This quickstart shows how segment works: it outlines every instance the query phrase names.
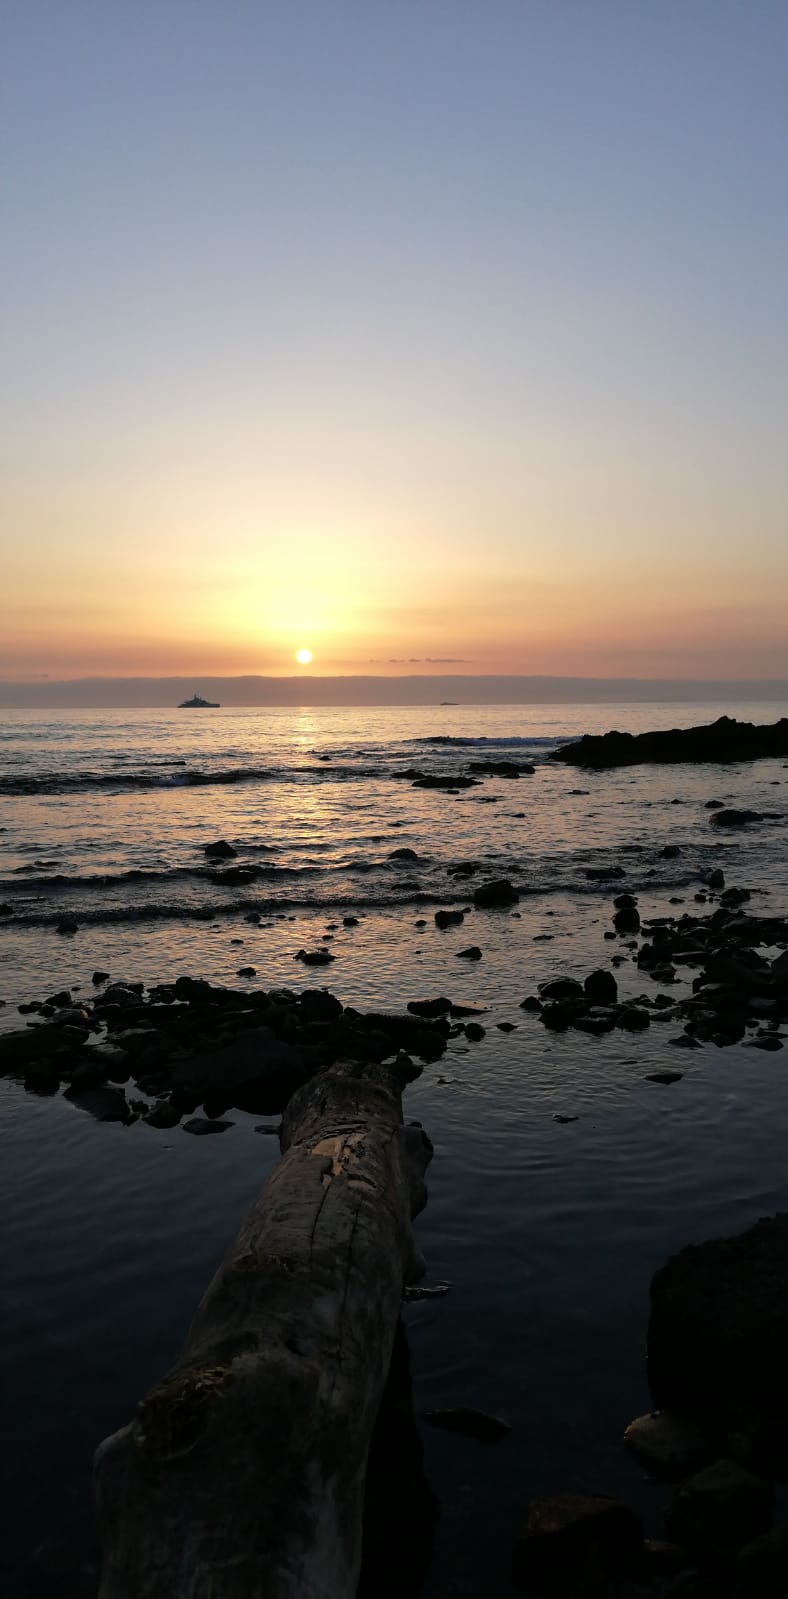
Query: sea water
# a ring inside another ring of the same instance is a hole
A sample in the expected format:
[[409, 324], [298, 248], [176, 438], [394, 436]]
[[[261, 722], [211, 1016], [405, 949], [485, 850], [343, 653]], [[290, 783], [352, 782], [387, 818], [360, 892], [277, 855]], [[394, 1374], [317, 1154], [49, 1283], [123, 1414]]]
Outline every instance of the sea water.
[[[658, 1532], [660, 1499], [619, 1445], [626, 1421], [649, 1406], [643, 1357], [650, 1275], [672, 1250], [788, 1207], [786, 1057], [738, 1046], [681, 1053], [682, 1081], [663, 1088], [646, 1074], [676, 1062], [669, 1023], [632, 1035], [549, 1034], [519, 1003], [550, 975], [585, 973], [624, 953], [616, 974], [622, 995], [657, 992], [625, 946], [604, 941], [616, 890], [636, 892], [643, 916], [699, 910], [693, 899], [713, 865], [751, 892], [754, 911], [788, 911], [788, 865], [780, 819], [725, 837], [710, 825], [707, 800], [788, 815], [788, 769], [780, 760], [721, 766], [643, 766], [595, 774], [549, 761], [550, 749], [584, 732], [694, 725], [726, 712], [771, 723], [786, 706], [615, 705], [329, 710], [5, 712], [0, 723], [0, 902], [13, 907], [0, 921], [0, 1028], [24, 1025], [15, 1005], [89, 980], [95, 966], [146, 984], [188, 974], [243, 987], [238, 968], [255, 966], [254, 986], [329, 986], [344, 1002], [377, 1008], [441, 994], [489, 1008], [481, 1043], [458, 1038], [406, 1093], [406, 1116], [422, 1120], [435, 1145], [428, 1206], [416, 1225], [431, 1279], [450, 1280], [450, 1294], [406, 1308], [417, 1409], [470, 1403], [509, 1420], [512, 1434], [494, 1447], [424, 1429], [427, 1475], [441, 1506], [425, 1596], [509, 1594], [509, 1548], [529, 1495], [558, 1488], [621, 1493]], [[197, 1301], [278, 1151], [242, 1112], [221, 1139], [97, 1122], [59, 1096], [39, 1100], [8, 1079], [0, 1083], [4, 1311], [0, 1336], [5, 1395], [3, 1595], [83, 1599], [96, 1592], [98, 1559], [89, 1497], [92, 1450], [175, 1359]], [[488, 779], [457, 794], [414, 788], [398, 771], [458, 772], [485, 758], [534, 763], [534, 776]], [[520, 903], [503, 911], [470, 911], [463, 925], [439, 933], [432, 915], [441, 904], [470, 904], [474, 882], [506, 875], [519, 887]], [[223, 837], [235, 848], [241, 879], [209, 863], [203, 846]], [[325, 939], [335, 959], [327, 970], [303, 968], [293, 956]], [[585, 874], [614, 863], [626, 876], [605, 886]], [[479, 861], [480, 873], [466, 883], [449, 874], [462, 861]], [[56, 932], [63, 914], [80, 924], [73, 937]], [[474, 964], [456, 958], [472, 942], [484, 952]]]

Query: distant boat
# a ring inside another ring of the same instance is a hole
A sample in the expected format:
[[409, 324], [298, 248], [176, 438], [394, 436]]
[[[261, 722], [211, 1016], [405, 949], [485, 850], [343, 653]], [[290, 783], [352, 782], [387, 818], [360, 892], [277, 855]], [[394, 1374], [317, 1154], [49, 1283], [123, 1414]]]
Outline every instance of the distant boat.
[[440, 702], [440, 706], [455, 706], [459, 704], [459, 702], [447, 701]]
[[180, 703], [178, 708], [220, 708], [219, 702], [211, 702], [199, 696], [195, 693], [193, 697]]

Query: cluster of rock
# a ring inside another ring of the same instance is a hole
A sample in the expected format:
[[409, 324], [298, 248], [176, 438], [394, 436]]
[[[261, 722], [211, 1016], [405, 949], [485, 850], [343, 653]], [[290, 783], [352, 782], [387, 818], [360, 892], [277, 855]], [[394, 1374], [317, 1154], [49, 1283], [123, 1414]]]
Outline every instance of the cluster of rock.
[[[397, 1056], [404, 1077], [420, 1075], [419, 1061], [435, 1061], [444, 1053], [448, 1036], [466, 1025], [456, 1017], [471, 1010], [450, 1005], [426, 1016], [417, 1000], [407, 1015], [357, 1011], [323, 989], [237, 990], [186, 976], [145, 990], [142, 983], [108, 982], [106, 972], [93, 975], [98, 992], [88, 999], [66, 989], [18, 1008], [39, 1018], [21, 1030], [0, 1034], [0, 1073], [20, 1077], [31, 1092], [54, 1093], [64, 1084], [67, 1098], [102, 1120], [131, 1121], [140, 1116], [154, 1126], [170, 1127], [203, 1106], [207, 1126], [190, 1125], [189, 1131], [205, 1131], [232, 1107], [263, 1114], [279, 1114], [297, 1087], [340, 1058], [373, 1063]], [[128, 1099], [123, 1086], [133, 1081], [145, 1100]]]
[[[679, 981], [677, 967], [696, 968], [691, 994], [679, 999], [663, 993], [621, 1000], [613, 973], [599, 968], [583, 980], [567, 976], [540, 983], [538, 995], [523, 1000], [523, 1008], [537, 1012], [546, 1028], [561, 1032], [571, 1027], [597, 1036], [619, 1027], [632, 1032], [648, 1028], [654, 1018], [683, 1023], [683, 1031], [668, 1040], [674, 1047], [693, 1048], [709, 1042], [721, 1047], [742, 1041], [750, 1030], [752, 1047], [773, 1051], [783, 1047], [781, 1025], [788, 1020], [788, 917], [752, 915], [742, 908], [751, 898], [747, 889], [733, 888], [723, 891], [718, 905], [710, 914], [654, 917], [644, 925], [645, 939], [635, 948], [637, 967], [655, 981], [670, 988]], [[614, 899], [614, 935], [627, 937], [642, 931], [635, 896], [621, 894]], [[718, 870], [709, 877], [708, 887], [721, 888], [725, 880]], [[770, 959], [761, 950], [779, 947], [782, 952]]]
[[549, 759], [580, 767], [602, 769], [646, 763], [722, 763], [773, 757], [788, 757], [788, 718], [782, 718], [774, 724], [758, 725], [738, 722], [733, 718], [723, 716], [713, 723], [690, 728], [653, 731], [635, 735], [614, 730], [602, 735], [586, 735], [578, 741], [550, 752]]
[[762, 1220], [742, 1235], [685, 1248], [652, 1278], [647, 1367], [652, 1396], [659, 1409], [632, 1422], [623, 1434], [626, 1448], [654, 1482], [669, 1485], [663, 1509], [665, 1540], [645, 1539], [639, 1517], [625, 1503], [597, 1494], [558, 1493], [532, 1500], [513, 1550], [513, 1581], [525, 1592], [587, 1599], [775, 1599], [788, 1593], [788, 1521], [775, 1523], [775, 1478], [783, 1484], [788, 1476], [788, 1216], [780, 1215]]
[[532, 764], [507, 760], [480, 760], [468, 762], [466, 771], [451, 773], [430, 773], [416, 767], [404, 768], [391, 774], [394, 779], [410, 781], [414, 788], [441, 790], [453, 793], [472, 787], [478, 786], [482, 777], [491, 776], [514, 780], [526, 775], [534, 775], [536, 769]]

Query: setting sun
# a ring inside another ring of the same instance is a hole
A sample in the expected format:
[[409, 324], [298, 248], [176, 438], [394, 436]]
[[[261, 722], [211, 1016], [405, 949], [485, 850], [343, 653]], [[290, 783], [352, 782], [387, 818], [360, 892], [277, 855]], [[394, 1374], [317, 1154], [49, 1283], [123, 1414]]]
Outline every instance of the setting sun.
[[310, 664], [312, 660], [312, 653], [309, 649], [301, 648], [296, 653], [296, 659], [299, 664], [304, 665]]

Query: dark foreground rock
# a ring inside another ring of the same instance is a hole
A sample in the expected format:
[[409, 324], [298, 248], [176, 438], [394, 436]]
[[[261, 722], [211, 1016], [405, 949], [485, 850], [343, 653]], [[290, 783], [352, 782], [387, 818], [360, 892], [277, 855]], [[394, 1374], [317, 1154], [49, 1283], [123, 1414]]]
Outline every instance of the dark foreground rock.
[[722, 1556], [768, 1531], [772, 1525], [775, 1497], [772, 1484], [752, 1474], [731, 1459], [722, 1458], [680, 1484], [665, 1511], [665, 1526], [668, 1537], [703, 1560], [713, 1556]]
[[624, 1504], [607, 1497], [566, 1493], [532, 1500], [527, 1509], [522, 1529], [512, 1549], [512, 1581], [523, 1591], [555, 1596], [565, 1599], [572, 1595], [601, 1595], [607, 1593], [607, 1580], [634, 1575], [640, 1571], [643, 1558], [642, 1528], [636, 1514]]
[[788, 1214], [762, 1220], [743, 1234], [685, 1248], [656, 1273], [651, 1283], [651, 1312], [648, 1330], [648, 1375], [654, 1404], [694, 1419], [719, 1435], [742, 1435], [751, 1440], [757, 1455], [786, 1465], [788, 1455]]
[[774, 724], [755, 725], [724, 716], [713, 723], [686, 729], [674, 729], [633, 735], [615, 730], [603, 735], [585, 735], [581, 740], [550, 752], [549, 759], [575, 766], [600, 769], [644, 763], [715, 762], [733, 762], [763, 758], [788, 756], [788, 718], [783, 718]]

